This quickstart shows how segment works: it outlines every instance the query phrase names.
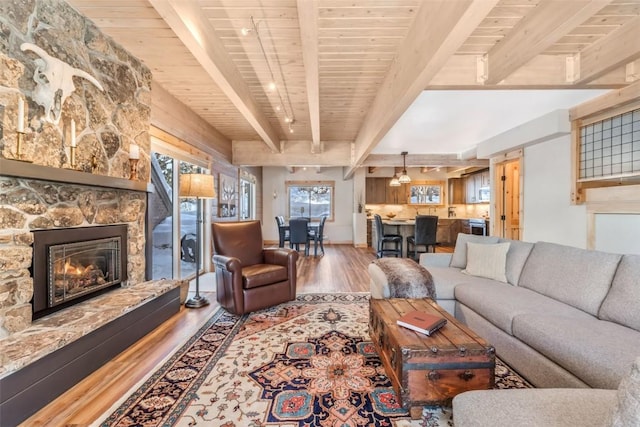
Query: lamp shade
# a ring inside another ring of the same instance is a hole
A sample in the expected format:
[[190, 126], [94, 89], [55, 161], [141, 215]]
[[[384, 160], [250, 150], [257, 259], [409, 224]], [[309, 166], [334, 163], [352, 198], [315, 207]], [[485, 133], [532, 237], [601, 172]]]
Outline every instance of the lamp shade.
[[188, 197], [207, 198], [215, 198], [216, 194], [214, 186], [214, 179], [213, 175], [205, 174], [181, 174], [179, 184], [179, 196], [184, 198]]

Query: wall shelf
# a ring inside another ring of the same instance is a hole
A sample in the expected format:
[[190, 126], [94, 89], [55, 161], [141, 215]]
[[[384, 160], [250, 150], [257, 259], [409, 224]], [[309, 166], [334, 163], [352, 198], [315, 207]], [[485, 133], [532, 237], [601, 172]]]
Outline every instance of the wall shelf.
[[145, 182], [94, 174], [73, 170], [46, 166], [25, 162], [0, 158], [0, 176], [7, 176], [26, 179], [32, 179], [55, 182], [116, 189], [144, 192], [154, 192], [154, 188], [153, 184]]

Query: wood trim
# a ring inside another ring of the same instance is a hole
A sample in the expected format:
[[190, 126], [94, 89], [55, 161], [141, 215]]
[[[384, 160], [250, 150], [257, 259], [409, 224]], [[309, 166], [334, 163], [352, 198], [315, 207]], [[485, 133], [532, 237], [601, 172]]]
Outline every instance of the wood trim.
[[151, 146], [152, 151], [157, 151], [172, 155], [174, 157], [185, 160], [202, 167], [209, 169], [211, 168], [212, 156], [207, 153], [202, 151], [185, 141], [159, 129], [154, 126], [150, 126]]
[[336, 198], [335, 189], [335, 181], [329, 180], [302, 180], [298, 181], [292, 180], [286, 180], [285, 183], [286, 204], [285, 208], [287, 213], [287, 217], [290, 211], [289, 200], [290, 200], [289, 193], [289, 187], [294, 186], [325, 186], [331, 188], [331, 212], [329, 217], [325, 220], [332, 223], [335, 219], [335, 196]]
[[617, 90], [611, 91], [601, 96], [581, 104], [569, 110], [569, 116], [572, 121], [586, 118], [596, 114], [604, 114], [611, 109], [622, 107], [627, 104], [640, 101], [640, 80], [626, 87]]

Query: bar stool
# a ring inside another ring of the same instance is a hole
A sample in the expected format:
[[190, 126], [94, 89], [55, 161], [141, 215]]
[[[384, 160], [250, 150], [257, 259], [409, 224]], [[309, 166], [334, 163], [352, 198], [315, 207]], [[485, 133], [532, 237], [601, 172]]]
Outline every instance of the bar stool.
[[[406, 237], [407, 245], [407, 256], [412, 258], [417, 261], [420, 253], [429, 252], [430, 248], [435, 252], [435, 246], [440, 244], [437, 240], [436, 234], [437, 236], [438, 217], [430, 215], [418, 215], [415, 219], [414, 235]], [[422, 251], [417, 250], [419, 246], [424, 246], [426, 250]]]
[[[402, 257], [402, 249], [403, 239], [401, 235], [397, 234], [384, 234], [384, 225], [379, 214], [375, 214], [374, 217], [376, 225], [377, 235], [377, 245], [376, 254], [377, 258], [381, 258], [385, 256], [389, 256]], [[391, 249], [384, 246], [389, 243], [393, 243], [395, 248]]]

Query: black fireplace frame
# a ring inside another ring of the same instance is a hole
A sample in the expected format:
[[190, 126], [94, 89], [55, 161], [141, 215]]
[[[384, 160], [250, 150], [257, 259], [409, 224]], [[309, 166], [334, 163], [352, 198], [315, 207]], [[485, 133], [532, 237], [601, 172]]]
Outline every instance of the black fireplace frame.
[[[122, 282], [127, 281], [127, 239], [128, 227], [125, 223], [117, 225], [111, 225], [71, 228], [50, 229], [33, 231], [34, 236], [32, 265], [30, 270], [32, 275], [34, 292], [32, 301], [33, 319], [39, 318], [77, 303], [99, 295], [115, 287], [120, 287]], [[119, 236], [121, 243], [120, 252], [121, 274], [121, 280], [109, 286], [67, 302], [50, 307], [48, 303], [48, 266], [46, 262], [50, 246], [63, 243], [82, 242]], [[64, 242], [59, 238], [64, 234]]]

